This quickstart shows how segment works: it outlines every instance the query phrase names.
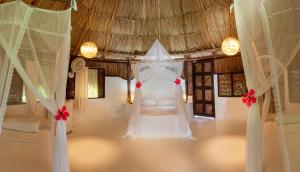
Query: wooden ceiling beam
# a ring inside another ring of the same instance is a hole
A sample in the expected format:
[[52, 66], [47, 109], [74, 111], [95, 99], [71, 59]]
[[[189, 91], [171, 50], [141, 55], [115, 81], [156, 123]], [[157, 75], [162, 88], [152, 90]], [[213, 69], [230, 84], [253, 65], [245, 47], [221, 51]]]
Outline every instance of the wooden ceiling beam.
[[105, 47], [104, 52], [108, 52], [107, 51], [109, 47], [109, 44], [111, 40], [111, 34], [113, 22], [115, 21], [116, 14], [117, 8], [118, 10], [120, 0], [115, 0], [114, 2], [113, 11], [112, 18], [111, 16], [110, 22], [106, 30], [105, 43]]
[[133, 25], [134, 27], [133, 32], [134, 36], [132, 36], [132, 41], [131, 39], [132, 47], [131, 54], [134, 54], [135, 50], [135, 48], [137, 44], [138, 41], [136, 39], [138, 38], [135, 36], [136, 30], [136, 22], [135, 20]]
[[[146, 15], [147, 16], [146, 4], [146, 0], [143, 0], [142, 9], [142, 13], [143, 11], [142, 15], [143, 17], [141, 18], [143, 18], [142, 33], [144, 36], [145, 29], [146, 17], [147, 19]], [[142, 37], [141, 42], [141, 49], [139, 50], [136, 51], [141, 51], [139, 52], [143, 51], [144, 41], [144, 37]]]
[[203, 15], [205, 19], [204, 18], [205, 25], [205, 29], [206, 29], [208, 33], [207, 38], [209, 41], [213, 49], [216, 49], [216, 47], [213, 41], [212, 36], [212, 32], [210, 28], [208, 27], [208, 23], [209, 23], [207, 19], [207, 17], [208, 13], [206, 8], [204, 6], [203, 1], [199, 1], [199, 3], [196, 2], [194, 3], [198, 5], [198, 10], [203, 12], [203, 14], [201, 15]]
[[185, 50], [188, 50], [189, 49], [188, 45], [187, 36], [186, 37], [187, 33], [187, 27], [186, 26], [184, 13], [183, 6], [183, 0], [181, 0], [180, 5], [181, 14], [182, 18], [183, 28], [184, 33], [185, 37], [184, 35], [185, 46]]
[[161, 17], [160, 4], [160, 0], [157, 0], [157, 32], [158, 38], [161, 42]]
[[83, 31], [82, 31], [79, 39], [75, 47], [75, 54], [78, 54], [80, 50], [80, 47], [82, 43], [84, 37], [88, 29], [89, 31], [90, 27], [89, 29], [91, 21], [91, 20], [97, 5], [95, 4], [99, 1], [94, 1], [94, 2], [93, 6], [91, 10], [88, 10], [89, 12], [87, 19], [87, 23], [83, 29]]
[[[201, 31], [197, 31], [188, 33], [184, 34], [186, 33], [170, 34], [164, 34], [165, 37], [174, 37], [190, 35], [194, 34], [202, 36], [206, 34], [202, 31], [204, 30], [199, 30]], [[125, 36], [131, 37], [134, 36], [139, 37], [143, 37], [147, 39], [149, 39], [153, 37], [157, 36], [157, 34], [147, 35], [142, 35], [123, 33], [113, 33], [114, 35]], [[224, 28], [228, 28], [227, 24], [222, 26], [217, 27], [219, 28], [214, 29], [210, 29], [212, 33], [213, 32], [218, 32]], [[90, 31], [98, 31], [96, 32], [101, 33], [105, 35], [106, 33], [106, 31], [102, 31], [92, 30]], [[77, 27], [78, 31], [79, 30], [83, 27]]]
[[[218, 48], [224, 36], [227, 32], [221, 22], [216, 21], [220, 16], [221, 20], [224, 12], [221, 8], [226, 8], [225, 3], [219, 4], [217, 0], [213, 5], [204, 1], [193, 0], [193, 4], [186, 5], [186, 0], [177, 0], [178, 6], [170, 5], [169, 1], [157, 0], [151, 1], [145, 0], [141, 0], [137, 3], [127, 4], [132, 1], [111, 0], [106, 4], [109, 8], [102, 10], [103, 6], [101, 2], [91, 6], [81, 14], [79, 20], [73, 22], [83, 22], [82, 24], [78, 24], [73, 33], [76, 39], [72, 43], [72, 54], [78, 53], [81, 45], [87, 36], [87, 33], [95, 33], [93, 36], [101, 35], [101, 39], [97, 42], [101, 48], [99, 51], [104, 52], [126, 52], [127, 54], [144, 53], [149, 47], [149, 41], [157, 38], [161, 38], [170, 52], [192, 52], [205, 49]], [[176, 24], [172, 27], [178, 27], [168, 33], [163, 32], [164, 27], [162, 22], [166, 19], [175, 16], [179, 17], [170, 21], [165, 21], [170, 25]], [[176, 9], [176, 11], [167, 13], [162, 11], [167, 7], [172, 7], [173, 10]], [[97, 21], [96, 14], [101, 18], [105, 18], [101, 21]], [[178, 45], [175, 41], [179, 39], [183, 41]], [[96, 8], [94, 15], [92, 8]], [[147, 14], [146, 11], [156, 14]], [[88, 23], [93, 23], [91, 28]], [[116, 22], [121, 18], [122, 21]], [[146, 8], [155, 8], [150, 10]], [[180, 33], [175, 32], [180, 30]], [[89, 0], [93, 3], [96, 2]], [[138, 8], [138, 11], [134, 11]], [[86, 17], [84, 19], [82, 15]]]

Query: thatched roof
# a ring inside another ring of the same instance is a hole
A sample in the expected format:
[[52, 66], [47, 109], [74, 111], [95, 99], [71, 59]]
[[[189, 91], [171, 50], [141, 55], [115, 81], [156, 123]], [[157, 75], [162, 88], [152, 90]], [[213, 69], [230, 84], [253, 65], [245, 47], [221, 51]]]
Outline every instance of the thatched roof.
[[[229, 13], [229, 10], [232, 0], [78, 0], [78, 11], [72, 13], [72, 47], [71, 54], [78, 55], [81, 44], [86, 41], [92, 41], [96, 43], [101, 54], [115, 53], [136, 54], [141, 54], [145, 53], [156, 39], [159, 39], [170, 53], [186, 53], [204, 50], [216, 49], [220, 48], [223, 39], [231, 34], [236, 35], [234, 20], [234, 15]], [[22, 0], [26, 3], [42, 8], [61, 10], [69, 8], [69, 2], [49, 0]], [[12, 0], [0, 0], [2, 3]]]

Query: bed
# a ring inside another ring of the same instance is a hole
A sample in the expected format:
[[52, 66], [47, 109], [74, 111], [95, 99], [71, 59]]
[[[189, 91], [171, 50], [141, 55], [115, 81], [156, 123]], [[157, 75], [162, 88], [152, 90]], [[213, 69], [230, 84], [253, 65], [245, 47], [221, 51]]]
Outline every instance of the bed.
[[169, 106], [143, 106], [141, 107], [140, 130], [140, 134], [142, 137], [149, 138], [182, 138], [184, 134], [181, 131], [182, 124], [182, 120], [180, 120], [180, 116], [176, 114], [176, 106], [172, 106], [168, 105]]
[[283, 118], [282, 120], [284, 128], [287, 145], [288, 149], [289, 157], [291, 164], [292, 171], [300, 171], [300, 166], [299, 162], [300, 156], [300, 146], [299, 148], [300, 142], [300, 112], [283, 112]]
[[176, 106], [168, 105], [164, 105], [166, 106], [143, 106], [141, 107], [142, 115], [147, 116], [161, 116], [161, 115], [165, 116], [169, 116], [176, 115]]
[[41, 124], [39, 132], [35, 133], [29, 133], [21, 132], [10, 130], [2, 129], [2, 132], [0, 136], [0, 163], [1, 161], [0, 171], [7, 172], [52, 172], [52, 154], [51, 156], [52, 148], [51, 135], [48, 127]]

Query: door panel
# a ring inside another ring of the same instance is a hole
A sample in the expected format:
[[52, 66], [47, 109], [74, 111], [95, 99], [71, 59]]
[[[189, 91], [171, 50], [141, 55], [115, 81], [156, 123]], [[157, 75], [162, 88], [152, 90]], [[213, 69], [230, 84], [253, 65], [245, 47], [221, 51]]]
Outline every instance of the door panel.
[[214, 92], [213, 69], [213, 62], [212, 58], [207, 60], [203, 60], [195, 61], [193, 63], [193, 107], [194, 115], [198, 116], [215, 117], [215, 109], [214, 96]]

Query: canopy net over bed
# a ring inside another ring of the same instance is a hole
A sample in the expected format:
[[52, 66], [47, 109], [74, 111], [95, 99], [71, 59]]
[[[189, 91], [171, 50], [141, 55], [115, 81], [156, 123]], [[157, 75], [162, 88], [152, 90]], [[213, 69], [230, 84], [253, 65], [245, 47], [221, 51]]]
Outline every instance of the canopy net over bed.
[[133, 137], [164, 138], [191, 138], [192, 136], [189, 126], [188, 119], [182, 94], [183, 93], [181, 85], [180, 86], [183, 63], [174, 60], [160, 43], [157, 39], [142, 60], [141, 63], [133, 64], [132, 67], [135, 77], [136, 87], [134, 94], [134, 100], [126, 136]]
[[[267, 148], [271, 147], [279, 141], [274, 138], [272, 145], [263, 145], [264, 141], [263, 130], [266, 119], [270, 118], [271, 114], [276, 112], [275, 126], [278, 130], [280, 140], [283, 159], [283, 166], [286, 172], [295, 172], [300, 171], [300, 166], [299, 162], [300, 154], [300, 89], [300, 28], [300, 5], [299, 0], [235, 0], [234, 5], [238, 34], [241, 46], [241, 52], [248, 89], [253, 89], [255, 92], [255, 97], [259, 98], [257, 103], [253, 104], [249, 109], [247, 126], [246, 167], [246, 172], [262, 172], [264, 167], [263, 160], [263, 147]], [[274, 104], [274, 108], [270, 108], [270, 104]], [[271, 151], [276, 153], [276, 150]]]
[[15, 68], [26, 86], [30, 90], [43, 106], [49, 110], [57, 120], [54, 154], [53, 171], [58, 172], [66, 172], [70, 171], [69, 166], [67, 149], [66, 126], [64, 119], [66, 114], [62, 108], [65, 102], [66, 87], [70, 48], [71, 13], [71, 9], [63, 11], [53, 11], [40, 9], [29, 6], [21, 1], [13, 1], [15, 2], [5, 3], [0, 5], [0, 91], [0, 127], [2, 128], [3, 118], [13, 70]]

